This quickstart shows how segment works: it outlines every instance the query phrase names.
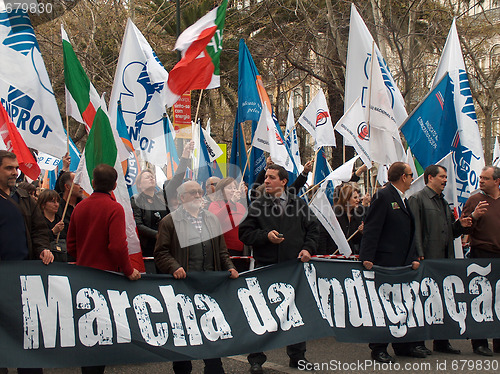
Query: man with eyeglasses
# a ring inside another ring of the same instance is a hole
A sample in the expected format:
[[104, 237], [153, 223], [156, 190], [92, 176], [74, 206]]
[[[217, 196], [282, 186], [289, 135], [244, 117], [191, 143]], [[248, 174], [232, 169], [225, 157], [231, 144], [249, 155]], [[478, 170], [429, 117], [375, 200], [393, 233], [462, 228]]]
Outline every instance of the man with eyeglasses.
[[[419, 260], [430, 259], [436, 259], [455, 258], [454, 245], [453, 243], [454, 239], [464, 233], [464, 228], [472, 226], [472, 218], [464, 216], [456, 220], [447, 202], [444, 198], [443, 193], [447, 183], [447, 169], [439, 165], [429, 165], [424, 172], [424, 181], [426, 185], [424, 188], [409, 198], [409, 202], [410, 208], [415, 218], [415, 243]], [[433, 345], [433, 350], [439, 352], [453, 354], [460, 354], [460, 350], [453, 348], [448, 340], [434, 340]], [[424, 342], [420, 342], [421, 346], [424, 346]]]
[[[404, 194], [409, 189], [413, 179], [413, 174], [409, 165], [402, 162], [394, 162], [388, 170], [388, 177], [389, 183], [375, 194], [365, 220], [359, 258], [366, 270], [371, 270], [374, 265], [386, 267], [396, 267], [410, 265], [415, 271], [419, 266], [414, 243], [415, 222]], [[416, 343], [392, 343], [396, 355], [425, 358], [427, 353], [419, 349]], [[388, 343], [370, 343], [371, 355], [373, 360], [383, 363], [395, 362], [393, 358], [387, 352]]]
[[[470, 239], [470, 244], [471, 248], [470, 255], [471, 258], [500, 258], [500, 232], [499, 228], [500, 218], [500, 168], [493, 166], [485, 166], [482, 171], [479, 177], [479, 184], [480, 192], [476, 193], [469, 197], [464, 206], [463, 215], [472, 219], [472, 226], [467, 229]], [[493, 351], [489, 348], [488, 339], [471, 339], [472, 347], [475, 354], [483, 356], [493, 356], [494, 353], [500, 353], [500, 333], [493, 340]]]
[[[198, 183], [194, 181], [187, 181], [180, 186], [177, 191], [180, 204], [179, 208], [163, 218], [159, 225], [158, 236], [154, 252], [155, 263], [160, 272], [173, 275], [175, 279], [185, 279], [191, 271], [228, 271], [230, 279], [236, 279], [239, 275], [229, 256], [218, 218], [213, 214], [203, 208], [203, 191]], [[211, 374], [224, 374], [221, 358], [204, 359], [205, 365], [204, 373]], [[173, 363], [173, 369], [176, 374], [191, 373], [192, 369], [191, 361], [178, 361]]]

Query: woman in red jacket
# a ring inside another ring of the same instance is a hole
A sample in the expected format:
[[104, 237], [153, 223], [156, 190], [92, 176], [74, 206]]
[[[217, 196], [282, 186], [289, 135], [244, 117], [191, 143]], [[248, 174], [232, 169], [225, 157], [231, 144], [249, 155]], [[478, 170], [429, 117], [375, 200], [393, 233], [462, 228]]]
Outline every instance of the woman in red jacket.
[[[226, 243], [230, 256], [242, 256], [244, 245], [239, 239], [238, 232], [238, 226], [246, 216], [247, 212], [246, 206], [240, 203], [241, 193], [234, 178], [224, 178], [217, 183], [215, 190], [216, 200], [211, 203], [208, 209], [211, 213], [215, 214], [219, 219]], [[248, 261], [245, 259], [234, 259], [233, 262], [238, 272], [248, 270]]]

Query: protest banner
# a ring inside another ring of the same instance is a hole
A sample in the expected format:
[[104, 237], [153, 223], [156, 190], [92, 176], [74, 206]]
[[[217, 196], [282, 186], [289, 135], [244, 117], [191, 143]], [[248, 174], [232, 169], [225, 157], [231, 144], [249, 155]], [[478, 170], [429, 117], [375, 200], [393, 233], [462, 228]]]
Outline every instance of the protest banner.
[[210, 358], [260, 351], [332, 335], [340, 342], [413, 341], [432, 339], [482, 338], [497, 337], [500, 326], [500, 259], [477, 259], [472, 260], [425, 260], [416, 271], [405, 268], [377, 268], [368, 272], [358, 262], [314, 260], [308, 263], [292, 261], [257, 269], [231, 281], [226, 272], [189, 273], [185, 280], [175, 280], [171, 275], [145, 275], [139, 282], [131, 282], [121, 275], [73, 265], [56, 263], [46, 266], [37, 261], [2, 262], [0, 266], [5, 284], [0, 301], [0, 367], [53, 367], [102, 365]]

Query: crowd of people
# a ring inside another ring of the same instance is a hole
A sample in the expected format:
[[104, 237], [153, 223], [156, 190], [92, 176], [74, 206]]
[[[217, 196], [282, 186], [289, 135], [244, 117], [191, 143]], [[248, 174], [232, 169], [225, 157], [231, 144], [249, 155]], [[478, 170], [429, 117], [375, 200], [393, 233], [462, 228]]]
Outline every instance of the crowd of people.
[[[201, 186], [197, 181], [185, 179], [194, 145], [192, 141], [185, 145], [175, 176], [158, 189], [155, 173], [147, 168], [138, 175], [136, 183], [138, 193], [130, 198], [147, 273], [172, 274], [175, 279], [183, 279], [196, 271], [227, 271], [229, 278], [234, 279], [252, 267], [266, 266], [294, 259], [307, 262], [315, 255], [335, 255], [339, 249], [328, 232], [318, 221], [299, 192], [305, 185], [314, 164], [307, 162], [297, 180], [289, 181], [289, 172], [269, 160], [249, 192], [246, 184], [232, 178], [209, 177]], [[357, 182], [366, 170], [366, 165], [353, 172], [351, 180], [334, 188], [332, 208], [352, 251], [368, 271], [374, 266], [395, 267], [409, 265], [414, 270], [426, 259], [455, 258], [453, 239], [462, 235], [470, 238], [470, 256], [474, 258], [500, 257], [500, 236], [497, 228], [500, 221], [500, 168], [488, 166], [482, 170], [479, 181], [480, 192], [471, 196], [466, 203], [461, 217], [455, 217], [443, 195], [447, 180], [447, 171], [443, 166], [431, 165], [424, 172], [425, 187], [408, 199], [404, 196], [414, 178], [409, 164], [396, 161], [388, 170], [388, 182], [372, 195], [362, 194]], [[0, 260], [5, 261], [38, 259], [47, 265], [54, 261], [68, 262], [103, 270], [120, 272], [133, 281], [141, 279], [141, 273], [132, 266], [128, 253], [124, 209], [114, 200], [112, 192], [116, 187], [117, 173], [113, 167], [102, 164], [94, 169], [92, 183], [94, 192], [84, 200], [82, 187], [74, 183], [75, 174], [68, 171], [69, 157], [64, 158], [64, 165], [54, 190], [43, 190], [31, 183], [18, 183], [18, 161], [13, 153], [0, 150]], [[422, 359], [432, 353], [422, 342], [393, 343], [394, 354]], [[306, 341], [286, 346], [290, 368], [306, 363]], [[394, 362], [385, 342], [371, 342], [371, 359], [384, 363]], [[266, 355], [261, 351], [247, 355], [251, 373], [262, 373]], [[474, 339], [471, 346], [477, 355], [493, 356], [486, 339]], [[434, 340], [433, 351], [455, 354], [461, 353], [447, 340]], [[205, 373], [224, 373], [221, 358], [205, 359]], [[190, 373], [192, 369], [190, 360], [173, 362], [174, 373]], [[104, 373], [105, 366], [82, 368], [82, 373]], [[493, 351], [500, 354], [500, 339], [493, 339]], [[43, 369], [18, 369], [22, 373], [40, 373]]]

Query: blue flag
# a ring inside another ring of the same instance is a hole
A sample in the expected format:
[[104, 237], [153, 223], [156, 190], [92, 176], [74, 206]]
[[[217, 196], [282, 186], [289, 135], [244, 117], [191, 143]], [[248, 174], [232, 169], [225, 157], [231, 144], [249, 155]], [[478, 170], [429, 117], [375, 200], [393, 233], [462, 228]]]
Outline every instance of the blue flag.
[[458, 129], [453, 96], [453, 84], [447, 73], [436, 86], [430, 92], [410, 115], [404, 123], [401, 130], [410, 147], [413, 154], [416, 158], [423, 168], [436, 163], [448, 154], [454, 147], [454, 141], [458, 135]]
[[[316, 159], [314, 163], [314, 175], [313, 186], [323, 181], [332, 171], [332, 170], [328, 162], [324, 147], [322, 147], [318, 150]], [[332, 181], [328, 181], [326, 187], [325, 193], [330, 203], [333, 205], [334, 188]]]
[[[69, 139], [69, 153], [71, 160], [69, 170], [73, 172], [77, 170], [80, 160], [80, 153], [76, 146], [72, 140], [70, 136]], [[61, 170], [63, 166], [63, 161], [61, 160], [58, 165], [58, 168]], [[50, 172], [49, 175], [53, 175]], [[54, 182], [55, 184], [55, 180], [54, 178]]]
[[[238, 106], [237, 115], [240, 122], [249, 121], [259, 122], [262, 109], [263, 95], [267, 95], [264, 90], [261, 77], [250, 53], [243, 39], [241, 39], [239, 43], [239, 68], [238, 91]], [[260, 86], [261, 92], [258, 91]]]
[[[242, 132], [242, 123], [246, 121], [252, 121], [252, 139], [262, 110], [262, 100], [259, 94], [258, 86], [265, 92], [262, 85], [262, 81], [251, 55], [243, 39], [241, 39], [239, 45], [239, 69], [238, 92], [238, 106], [233, 133], [233, 139], [230, 160], [231, 166], [229, 170], [230, 175], [237, 178], [243, 173], [247, 162], [246, 146]], [[264, 153], [261, 149], [254, 148], [251, 152], [250, 159], [243, 179], [251, 186], [259, 173], [265, 166], [265, 158]]]
[[171, 179], [174, 175], [177, 169], [179, 163], [179, 159], [174, 140], [172, 132], [172, 128], [168, 117], [165, 113], [163, 116], [163, 123], [165, 138], [166, 149], [167, 159], [166, 161], [167, 171], [166, 175], [167, 179]]
[[329, 167], [325, 152], [324, 147], [321, 147], [317, 153], [317, 157], [314, 164], [314, 176], [313, 185], [315, 185], [319, 183], [325, 179], [330, 173], [331, 172], [331, 168]]

